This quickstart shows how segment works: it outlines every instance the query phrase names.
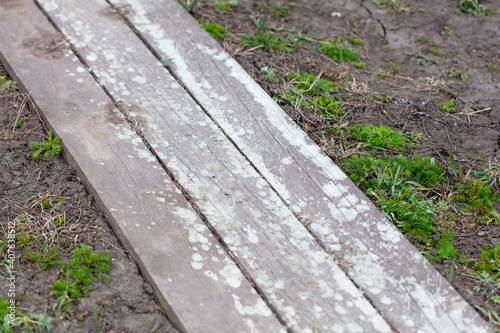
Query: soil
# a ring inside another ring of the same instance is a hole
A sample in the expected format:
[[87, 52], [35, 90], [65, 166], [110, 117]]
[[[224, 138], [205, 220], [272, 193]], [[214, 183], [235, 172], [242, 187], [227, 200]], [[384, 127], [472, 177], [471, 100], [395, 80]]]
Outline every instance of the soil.
[[[194, 14], [195, 18], [227, 27], [228, 38], [220, 42], [272, 97], [280, 100], [287, 84], [282, 78], [289, 72], [310, 72], [340, 84], [345, 88], [338, 94], [355, 96], [346, 106], [347, 114], [343, 119], [345, 125], [370, 123], [376, 125], [382, 124], [405, 133], [409, 131], [425, 134], [427, 139], [406, 155], [418, 154], [435, 158], [437, 164], [450, 171], [449, 155], [453, 156], [455, 163], [465, 170], [479, 170], [490, 162], [500, 159], [500, 37], [500, 15], [477, 17], [471, 15], [454, 13], [458, 8], [458, 1], [421, 0], [416, 3], [393, 1], [410, 6], [408, 12], [398, 13], [393, 7], [381, 8], [369, 0], [316, 0], [276, 1], [281, 5], [288, 5], [290, 16], [279, 18], [258, 6], [262, 1], [240, 0], [229, 12], [220, 15], [210, 1], [202, 2]], [[262, 48], [244, 47], [241, 36], [253, 36], [256, 29], [256, 19], [263, 20], [273, 33], [283, 34], [286, 29], [315, 36], [323, 42], [336, 35], [364, 40], [364, 45], [354, 47], [367, 69], [356, 69], [348, 63], [335, 63], [311, 47], [292, 52], [272, 52]], [[355, 141], [346, 147], [340, 143], [343, 138], [324, 130], [328, 125], [323, 117], [305, 109], [283, 105], [284, 110], [337, 162], [350, 154], [358, 152]], [[493, 246], [500, 243], [498, 224], [483, 225], [478, 229], [464, 217], [460, 224], [455, 226], [454, 234], [463, 236], [456, 237], [455, 249], [477, 259], [486, 244]], [[435, 264], [436, 269], [447, 277], [453, 264], [452, 284], [472, 306], [500, 311], [500, 306], [487, 300], [481, 293], [472, 289], [480, 283], [468, 275], [473, 272], [469, 266], [446, 262]], [[262, 78], [262, 67], [276, 68], [276, 82], [268, 82]], [[454, 99], [457, 113], [451, 114], [440, 110], [443, 101]], [[487, 8], [500, 9], [499, 1], [479, 1]], [[427, 66], [416, 65], [419, 60], [427, 62]], [[493, 189], [498, 192], [498, 183]]]
[[[26, 314], [42, 313], [47, 309], [47, 314], [53, 318], [54, 332], [96, 332], [94, 312], [92, 305], [96, 304], [99, 329], [104, 332], [177, 332], [163, 313], [155, 299], [152, 288], [142, 277], [135, 262], [130, 258], [95, 204], [91, 195], [86, 192], [81, 179], [76, 176], [74, 171], [61, 156], [50, 156], [37, 163], [31, 160], [32, 152], [29, 148], [29, 141], [44, 141], [46, 135], [43, 126], [34, 110], [30, 105], [28, 95], [12, 90], [0, 90], [0, 224], [1, 230], [0, 241], [4, 241], [7, 234], [7, 222], [11, 222], [23, 214], [25, 227], [31, 230], [32, 239], [31, 243], [32, 250], [36, 250], [36, 239], [47, 238], [50, 245], [58, 245], [64, 252], [58, 260], [69, 261], [72, 255], [71, 251], [81, 244], [91, 245], [98, 255], [110, 250], [112, 261], [109, 284], [98, 282], [92, 284], [89, 296], [74, 304], [75, 315], [55, 316], [56, 299], [49, 296], [52, 283], [60, 278], [57, 264], [51, 271], [39, 270], [37, 263], [24, 257], [27, 252], [25, 247], [21, 247], [18, 240], [15, 252], [19, 257], [16, 262], [17, 275], [16, 282], [17, 308]], [[53, 208], [42, 211], [38, 205], [34, 205], [37, 194], [43, 195], [47, 193], [53, 202]], [[0, 269], [2, 276], [0, 283], [0, 295], [7, 300], [8, 286], [5, 266], [1, 264]], [[21, 117], [28, 117], [27, 121], [18, 129], [13, 129], [13, 124]], [[65, 217], [67, 222], [64, 228], [58, 228], [55, 223], [57, 217]], [[0, 67], [0, 76], [6, 75], [5, 71]], [[65, 197], [64, 202], [58, 201], [56, 197]]]

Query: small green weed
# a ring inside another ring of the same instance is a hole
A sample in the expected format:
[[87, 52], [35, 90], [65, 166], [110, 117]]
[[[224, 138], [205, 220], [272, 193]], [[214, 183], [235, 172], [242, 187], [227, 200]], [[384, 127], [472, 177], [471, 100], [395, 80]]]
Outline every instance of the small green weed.
[[342, 116], [346, 113], [341, 109], [344, 105], [340, 96], [341, 95], [335, 95], [331, 97], [315, 96], [312, 101], [308, 101], [307, 104], [311, 109], [314, 109], [326, 119], [336, 121], [338, 116]]
[[297, 50], [299, 46], [291, 41], [278, 34], [273, 33], [270, 28], [266, 27], [263, 20], [260, 19], [253, 22], [256, 24], [257, 28], [253, 36], [242, 36], [243, 45], [249, 47], [253, 48], [257, 48], [261, 47], [269, 51], [273, 52], [280, 51], [291, 52]]
[[495, 274], [500, 273], [500, 243], [493, 247], [491, 247], [484, 243], [485, 250], [481, 252], [478, 262], [473, 266], [474, 270], [479, 272], [484, 271], [491, 274]]
[[496, 71], [500, 71], [500, 67], [498, 67], [496, 62], [495, 60], [491, 60], [491, 61], [488, 66], [488, 71], [493, 73], [494, 72]]
[[276, 70], [277, 69], [266, 67], [261, 68], [261, 70], [262, 74], [259, 78], [268, 82], [275, 82], [276, 78], [275, 74]]
[[424, 59], [417, 59], [416, 64], [419, 66], [427, 67], [433, 64], [432, 63], [431, 61], [427, 61]]
[[424, 44], [431, 47], [436, 46], [437, 46], [437, 43], [433, 40], [429, 40], [425, 35], [421, 34], [416, 37], [415, 42], [419, 44]]
[[487, 8], [483, 5], [479, 5], [478, 0], [461, 0], [459, 3], [460, 10], [465, 13], [467, 13], [473, 15], [477, 17], [484, 16], [490, 16], [499, 12], [497, 9], [493, 9]]
[[179, 0], [180, 3], [188, 12], [192, 12], [194, 10], [194, 6], [196, 5], [197, 0], [193, 0], [189, 1], [190, 0], [183, 1], [185, 0]]
[[356, 45], [360, 45], [360, 46], [364, 45], [364, 41], [361, 39], [356, 38], [352, 38], [349, 40], [352, 44]]
[[[14, 327], [19, 327], [22, 332], [35, 332], [33, 331], [42, 332], [53, 330], [52, 319], [49, 315], [48, 317], [46, 310], [43, 314], [31, 314], [27, 315], [22, 313], [15, 305], [16, 304], [0, 296], [0, 332], [5, 333], [11, 333], [14, 331]], [[15, 310], [12, 311], [12, 303]]]
[[469, 161], [478, 162], [485, 162], [485, 158], [482, 156], [473, 156], [469, 158], [471, 160]]
[[426, 11], [426, 9], [421, 7], [419, 7], [418, 10], [419, 13], [425, 13]]
[[59, 137], [54, 137], [53, 131], [48, 131], [47, 138], [48, 142], [45, 143], [41, 142], [30, 142], [30, 149], [35, 151], [32, 156], [32, 161], [39, 161], [43, 155], [43, 157], [47, 158], [51, 155], [56, 156], [60, 155], [62, 148], [61, 141], [63, 140]]
[[175, 59], [171, 58], [168, 59], [160, 56], [159, 59], [159, 60], [161, 63], [163, 67], [167, 68], [169, 66], [174, 64], [174, 60]]
[[482, 271], [477, 274], [472, 276], [476, 278], [481, 282], [481, 285], [474, 287], [474, 290], [477, 291], [486, 296], [487, 299], [492, 301], [498, 304], [500, 303], [500, 273], [496, 274], [492, 274], [485, 271]]
[[54, 178], [48, 190], [45, 192], [40, 193], [28, 192], [22, 194], [27, 194], [31, 196], [25, 200], [26, 206], [30, 209], [40, 208], [41, 211], [45, 211], [49, 210], [51, 214], [56, 203], [61, 202], [67, 202], [68, 197], [54, 195], [50, 194], [51, 189], [56, 179]]
[[429, 52], [434, 55], [437, 56], [443, 56], [447, 54], [446, 52], [441, 51], [437, 48], [435, 47], [431, 47], [430, 49], [429, 47]]
[[481, 214], [493, 214], [495, 202], [500, 199], [500, 194], [493, 193], [488, 185], [481, 180], [471, 179], [467, 179], [466, 181], [458, 182], [456, 185], [456, 192], [452, 196], [453, 199], [459, 202], [467, 204], [467, 210]]
[[336, 92], [342, 88], [339, 85], [327, 80], [319, 79], [319, 77], [314, 74], [305, 72], [306, 73], [300, 73], [292, 72], [284, 76], [285, 81], [291, 82], [294, 88], [300, 92], [306, 95], [317, 95], [321, 96], [326, 97], [332, 96], [334, 92]]
[[[482, 169], [484, 170], [480, 171], [475, 171], [471, 174], [476, 177], [484, 181], [489, 183], [490, 187], [492, 187], [495, 185], [500, 185], [500, 163], [495, 157], [493, 162], [489, 161], [488, 163], [488, 167]], [[484, 157], [483, 160], [481, 161], [484, 161]]]
[[437, 254], [434, 258], [438, 260], [438, 261], [451, 260], [457, 255], [457, 253], [454, 247], [453, 242], [453, 238], [449, 232], [445, 232], [442, 236], [440, 241], [437, 246], [438, 252], [437, 250]]
[[18, 128], [22, 127], [25, 122], [28, 121], [28, 117], [21, 117], [18, 122], [14, 123], [13, 126], [14, 128]]
[[467, 82], [469, 78], [469, 77], [473, 75], [473, 73], [470, 69], [465, 73], [452, 67], [452, 68], [446, 71], [449, 77], [452, 78], [457, 78], [461, 80], [463, 82]]
[[[8, 172], [10, 171], [10, 168], [6, 160], [4, 159], [2, 159], [0, 158], [0, 162], [4, 164]], [[0, 165], [0, 169], [4, 170], [3, 169], [3, 167], [1, 163]], [[2, 153], [0, 153], [0, 157], [1, 157]]]
[[73, 257], [69, 263], [59, 263], [64, 277], [54, 282], [50, 295], [54, 296], [58, 300], [59, 310], [63, 309], [67, 312], [72, 313], [72, 307], [71, 302], [74, 300], [79, 300], [83, 297], [87, 297], [90, 290], [90, 286], [92, 282], [101, 281], [105, 283], [109, 282], [109, 273], [111, 269], [111, 256], [109, 251], [102, 255], [97, 254], [92, 251], [92, 247], [83, 244], [73, 251]]
[[[23, 257], [36, 263], [39, 270], [48, 270], [52, 269], [55, 265], [59, 264], [58, 260], [62, 254], [62, 250], [56, 245], [49, 244], [46, 240], [42, 245], [38, 246], [33, 250], [30, 248], [26, 248], [24, 252]], [[29, 239], [31, 240], [31, 236]]]
[[486, 310], [476, 305], [475, 307], [476, 307], [481, 314], [485, 316], [489, 320], [488, 323], [492, 325], [496, 330], [497, 333], [500, 331], [500, 317], [499, 313], [498, 313], [492, 309]]
[[447, 36], [450, 37], [454, 34], [453, 33], [449, 27], [448, 26], [444, 26], [442, 32], [441, 30], [441, 35], [443, 36]]
[[455, 113], [457, 112], [455, 108], [454, 101], [455, 100], [447, 100], [449, 101], [444, 101], [440, 108], [443, 111], [450, 113]]
[[220, 40], [224, 40], [228, 37], [226, 33], [227, 28], [216, 24], [217, 23], [205, 23], [202, 19], [198, 21], [203, 29], [204, 28], [213, 38]]
[[367, 147], [377, 151], [377, 148], [396, 150], [403, 152], [408, 148], [413, 148], [415, 147], [408, 138], [404, 136], [401, 132], [397, 132], [390, 128], [382, 125], [378, 127], [371, 124], [364, 124], [366, 125], [357, 124], [349, 129], [348, 133], [351, 134], [354, 139], [365, 142]]
[[214, 2], [216, 12], [222, 15], [223, 14], [227, 13], [232, 11], [232, 7], [237, 6], [238, 6], [238, 0], [212, 0], [213, 4]]
[[100, 333], [101, 331], [99, 327], [99, 323], [98, 312], [97, 307], [95, 303], [92, 303], [92, 307], [94, 316], [94, 322], [95, 320], [94, 327], [95, 332]]
[[447, 279], [450, 284], [452, 284], [453, 276], [454, 269], [454, 265], [452, 262], [449, 273], [447, 275]]
[[346, 39], [340, 36], [335, 36], [335, 37], [325, 42], [320, 43], [317, 50], [323, 53], [330, 57], [333, 61], [338, 62], [344, 60], [350, 63], [360, 61], [356, 51], [351, 48], [348, 43]]
[[409, 11], [410, 2], [403, 4], [403, 1], [399, 0], [372, 0], [373, 3], [379, 6], [379, 8], [392, 8], [397, 11], [395, 12], [401, 13]]
[[262, 10], [269, 12], [272, 15], [276, 17], [281, 18], [288, 17], [290, 13], [289, 8], [287, 5], [280, 5], [272, 1], [264, 1], [266, 2], [261, 2], [257, 4], [257, 7]]
[[395, 75], [399, 73], [399, 69], [397, 65], [398, 64], [396, 64], [392, 62], [390, 62], [392, 68], [391, 69], [389, 72], [390, 74], [394, 74]]
[[19, 90], [18, 85], [16, 81], [6, 80], [8, 79], [4, 76], [1, 76], [0, 74], [0, 90], [6, 90], [10, 89]]

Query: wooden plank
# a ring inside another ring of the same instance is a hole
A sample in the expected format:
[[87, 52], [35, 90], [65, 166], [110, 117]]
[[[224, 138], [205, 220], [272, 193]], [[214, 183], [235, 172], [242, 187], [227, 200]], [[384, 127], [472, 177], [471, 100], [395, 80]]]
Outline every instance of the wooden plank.
[[389, 326], [283, 203], [276, 194], [176, 81], [125, 23], [115, 14], [104, 0], [75, 1], [53, 0], [40, 1], [52, 19], [69, 38], [108, 91], [123, 104], [124, 111], [140, 125], [144, 136], [179, 182], [188, 192], [207, 219], [254, 281], [259, 289], [293, 331], [309, 332], [315, 327], [317, 331], [333, 332], [342, 330], [359, 331], [391, 331]]
[[293, 211], [321, 242], [334, 258], [396, 329], [407, 332], [420, 330], [443, 332], [447, 331], [482, 332], [489, 329], [483, 320], [448, 283], [357, 188], [258, 85], [227, 52], [222, 49], [175, 0], [107, 0], [119, 8], [156, 52], [166, 58], [173, 58], [174, 63], [170, 68], [238, 147], [264, 176]]
[[62, 39], [31, 0], [0, 1], [0, 60], [25, 91], [30, 91], [47, 125], [63, 138], [64, 155], [83, 178], [123, 244], [137, 261], [143, 274], [153, 287], [158, 298], [169, 317], [180, 330], [192, 332], [253, 332], [286, 331], [234, 263], [214, 238], [212, 234], [137, 135], [131, 130], [129, 125], [73, 53], [63, 45], [56, 47]]

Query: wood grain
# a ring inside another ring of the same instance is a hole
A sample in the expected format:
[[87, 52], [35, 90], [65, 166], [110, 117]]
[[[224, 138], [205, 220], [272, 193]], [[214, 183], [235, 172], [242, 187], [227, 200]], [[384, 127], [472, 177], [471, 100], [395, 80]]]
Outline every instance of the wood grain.
[[363, 292], [396, 329], [407, 332], [425, 331], [430, 332], [484, 332], [490, 329], [477, 313], [449, 284], [341, 171], [293, 122], [241, 67], [235, 60], [222, 49], [175, 0], [108, 0], [120, 9], [156, 53], [167, 59], [173, 58], [171, 70], [210, 115], [273, 187], [294, 213], [311, 231]]
[[[189, 194], [202, 213], [255, 283], [257, 287], [293, 331], [310, 332], [314, 327], [317, 331], [335, 332], [343, 329], [353, 331], [391, 331], [387, 324], [271, 188], [162, 65], [159, 61], [104, 0], [75, 1], [55, 0], [43, 0], [39, 3], [45, 8], [51, 18], [69, 39], [111, 95], [122, 103], [124, 112], [138, 125], [145, 138], [180, 184]], [[209, 98], [218, 99], [217, 95], [211, 94]]]
[[285, 331], [280, 323], [215, 239], [212, 234], [143, 143], [73, 53], [64, 45], [51, 49], [62, 39], [31, 0], [0, 1], [0, 59], [10, 73], [33, 98], [47, 125], [63, 138], [64, 155], [83, 178], [124, 246], [137, 261], [143, 274], [153, 287], [161, 304], [176, 327], [183, 331], [196, 332], [254, 332]]

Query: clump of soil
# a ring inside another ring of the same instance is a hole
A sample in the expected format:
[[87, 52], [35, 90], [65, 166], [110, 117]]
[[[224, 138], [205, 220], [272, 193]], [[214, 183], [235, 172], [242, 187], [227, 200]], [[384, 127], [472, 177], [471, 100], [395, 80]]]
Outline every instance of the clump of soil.
[[[18, 233], [25, 235], [22, 239], [18, 237], [15, 250], [17, 258], [15, 265], [16, 277], [15, 291], [17, 308], [25, 314], [46, 313], [52, 318], [53, 332], [93, 332], [99, 329], [104, 332], [177, 332], [157, 304], [151, 287], [142, 277], [135, 263], [128, 255], [112, 231], [90, 195], [86, 191], [81, 180], [76, 176], [74, 171], [61, 156], [49, 156], [37, 162], [33, 161], [29, 143], [35, 141], [46, 142], [46, 134], [36, 112], [31, 106], [29, 96], [13, 89], [1, 89], [0, 94], [0, 223], [1, 230], [0, 243], [6, 239], [9, 222], [15, 222], [24, 229]], [[93, 282], [89, 296], [73, 302], [74, 314], [63, 313], [57, 317], [58, 303], [54, 297], [49, 296], [52, 284], [61, 277], [57, 263], [51, 270], [40, 270], [41, 262], [25, 258], [29, 251], [43, 255], [45, 246], [51, 249], [58, 249], [59, 256], [53, 261], [68, 261], [73, 252], [80, 244], [91, 245], [95, 253], [102, 254], [109, 250], [112, 258], [110, 283]], [[8, 300], [7, 265], [1, 264], [0, 269], [2, 276], [0, 283], [0, 296]], [[27, 117], [18, 128], [12, 125]], [[5, 71], [0, 67], [0, 76], [6, 76]], [[6, 251], [2, 251], [2, 258], [6, 258]], [[97, 308], [94, 314], [93, 305]]]
[[[422, 0], [417, 3], [400, 1], [355, 1], [298, 0], [293, 2], [249, 0], [228, 8], [225, 13], [217, 9], [212, 1], [203, 1], [194, 14], [195, 19], [203, 20], [205, 25], [213, 22], [227, 29], [227, 38], [218, 42], [231, 54], [337, 164], [350, 155], [368, 154], [376, 157], [419, 154], [428, 157], [445, 170], [445, 175], [452, 185], [460, 181], [453, 177], [453, 162], [456, 171], [461, 169], [464, 173], [483, 170], [500, 159], [500, 38], [499, 15], [477, 17], [461, 12], [457, 1]], [[498, 221], [479, 224], [473, 221], [472, 214], [462, 213], [452, 229], [454, 249], [470, 259], [469, 263], [447, 260], [434, 262], [436, 269], [442, 273], [471, 305], [500, 313], [500, 306], [474, 288], [480, 284], [472, 267], [484, 250], [500, 243]], [[286, 75], [292, 72], [313, 73], [319, 79], [329, 80], [342, 87], [336, 93], [343, 102], [343, 115], [330, 122], [320, 113], [299, 103], [291, 103], [287, 93], [291, 87]], [[388, 150], [370, 151], [343, 130], [357, 124], [383, 125], [402, 132], [426, 136], [424, 140], [404, 153]], [[318, 45], [332, 40], [341, 35], [357, 53], [360, 62], [336, 61], [320, 52]], [[309, 41], [292, 50], [249, 45], [248, 40], [258, 29], [285, 40], [300, 39]], [[430, 238], [417, 240], [410, 238], [421, 251], [425, 251], [425, 242], [443, 236], [437, 233]], [[486, 8], [500, 10], [500, 3], [491, 0], [479, 2]], [[498, 179], [490, 185], [493, 192], [499, 193]], [[442, 198], [453, 204], [452, 193]], [[282, 10], [272, 10], [274, 5], [281, 5]]]

